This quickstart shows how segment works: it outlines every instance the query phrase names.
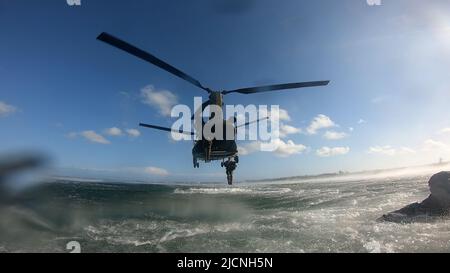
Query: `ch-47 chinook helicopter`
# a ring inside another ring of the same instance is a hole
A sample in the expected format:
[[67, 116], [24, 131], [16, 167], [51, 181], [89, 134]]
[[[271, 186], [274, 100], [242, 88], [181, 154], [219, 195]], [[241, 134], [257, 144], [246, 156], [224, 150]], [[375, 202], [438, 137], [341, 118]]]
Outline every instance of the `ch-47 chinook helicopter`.
[[[272, 85], [237, 89], [231, 90], [216, 91], [202, 85], [199, 81], [178, 69], [163, 61], [153, 55], [138, 48], [103, 31], [97, 38], [97, 39], [137, 57], [154, 65], [186, 81], [207, 92], [209, 96], [208, 100], [201, 105], [201, 113], [207, 106], [214, 105], [222, 108], [224, 104], [224, 95], [233, 93], [246, 94], [250, 94], [280, 90], [293, 89], [328, 85], [329, 81], [320, 81], [293, 83]], [[216, 160], [222, 160], [221, 166], [226, 168], [228, 184], [232, 186], [232, 174], [236, 167], [236, 164], [239, 162], [238, 151], [235, 139], [231, 140], [224, 138], [222, 140], [202, 138], [195, 140], [192, 151], [194, 168], [199, 168], [199, 160], [207, 163]], [[250, 122], [240, 125], [236, 125], [236, 118], [234, 118], [234, 124], [224, 120], [224, 133], [228, 130], [233, 130], [236, 136], [236, 128], [265, 120], [270, 117], [267, 117], [262, 119]], [[190, 135], [194, 136], [194, 132], [188, 132], [181, 130], [174, 130], [170, 128], [141, 123], [140, 126], [153, 129]]]

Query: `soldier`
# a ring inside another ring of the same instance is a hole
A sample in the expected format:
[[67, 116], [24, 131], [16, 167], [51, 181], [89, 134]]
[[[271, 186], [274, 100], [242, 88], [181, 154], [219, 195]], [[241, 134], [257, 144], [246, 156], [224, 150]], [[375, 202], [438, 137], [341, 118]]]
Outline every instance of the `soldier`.
[[230, 185], [232, 185], [233, 179], [233, 172], [236, 168], [237, 167], [237, 163], [233, 160], [229, 159], [225, 162], [224, 161], [224, 165], [226, 169], [227, 178], [229, 186]]

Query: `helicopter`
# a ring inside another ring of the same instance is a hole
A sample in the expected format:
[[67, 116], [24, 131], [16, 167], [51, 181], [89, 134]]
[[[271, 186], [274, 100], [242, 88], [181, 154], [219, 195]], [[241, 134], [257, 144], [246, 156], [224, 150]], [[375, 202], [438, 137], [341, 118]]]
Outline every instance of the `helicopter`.
[[[244, 88], [229, 90], [213, 90], [201, 84], [198, 80], [151, 54], [133, 45], [103, 31], [96, 39], [117, 48], [158, 67], [163, 70], [190, 83], [195, 86], [207, 92], [209, 99], [203, 103], [199, 110], [195, 110], [203, 112], [208, 106], [217, 106], [221, 108], [224, 106], [224, 96], [230, 94], [236, 93], [241, 94], [253, 94], [258, 93], [301, 88], [324, 86], [328, 85], [330, 81], [315, 81], [270, 85]], [[221, 167], [226, 167], [227, 181], [230, 186], [233, 182], [233, 172], [239, 162], [238, 150], [235, 138], [230, 140], [225, 138], [221, 139], [213, 139], [201, 138], [194, 141], [194, 145], [192, 151], [194, 168], [199, 168], [199, 161], [203, 161], [207, 163], [221, 160]], [[195, 132], [189, 132], [140, 122], [139, 126], [142, 127], [164, 131], [190, 135], [194, 136]], [[230, 130], [234, 130], [234, 136], [238, 127], [245, 126], [268, 119], [268, 117], [240, 125], [236, 125], [236, 116], [233, 123], [223, 119], [224, 133]], [[204, 126], [203, 118], [201, 126]], [[194, 120], [195, 113], [191, 118]], [[211, 114], [210, 119], [214, 118]]]

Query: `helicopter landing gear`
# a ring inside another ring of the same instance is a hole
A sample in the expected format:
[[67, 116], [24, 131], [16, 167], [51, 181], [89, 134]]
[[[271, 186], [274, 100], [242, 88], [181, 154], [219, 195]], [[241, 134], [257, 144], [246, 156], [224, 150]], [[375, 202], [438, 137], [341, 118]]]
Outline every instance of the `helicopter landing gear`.
[[208, 142], [205, 148], [205, 156], [206, 162], [210, 162], [211, 153], [212, 145], [212, 141], [206, 141]]

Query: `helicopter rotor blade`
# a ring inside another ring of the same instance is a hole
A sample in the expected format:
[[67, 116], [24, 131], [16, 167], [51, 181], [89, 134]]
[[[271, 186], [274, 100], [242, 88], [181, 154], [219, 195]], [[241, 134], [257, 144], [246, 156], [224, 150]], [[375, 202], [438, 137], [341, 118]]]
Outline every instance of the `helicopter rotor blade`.
[[192, 132], [188, 132], [181, 130], [174, 130], [170, 128], [164, 127], [153, 125], [141, 123], [140, 122], [139, 126], [142, 127], [154, 129], [163, 131], [179, 133], [181, 134], [194, 135], [194, 133]]
[[210, 89], [203, 86], [199, 81], [167, 63], [159, 59], [151, 54], [140, 49], [126, 42], [107, 33], [103, 32], [97, 38], [97, 39], [117, 48], [146, 61], [174, 75], [210, 93], [211, 91]]
[[235, 127], [237, 128], [244, 127], [254, 123], [258, 123], [262, 121], [270, 119], [268, 118], [270, 117], [266, 117], [255, 121], [248, 122], [244, 124], [242, 124], [238, 126]]
[[286, 84], [272, 85], [256, 87], [245, 88], [227, 91], [223, 91], [222, 94], [236, 93], [245, 94], [250, 94], [280, 90], [293, 89], [311, 87], [321, 86], [325, 86], [329, 84], [329, 81], [312, 81], [314, 82], [310, 82], [292, 83]]

